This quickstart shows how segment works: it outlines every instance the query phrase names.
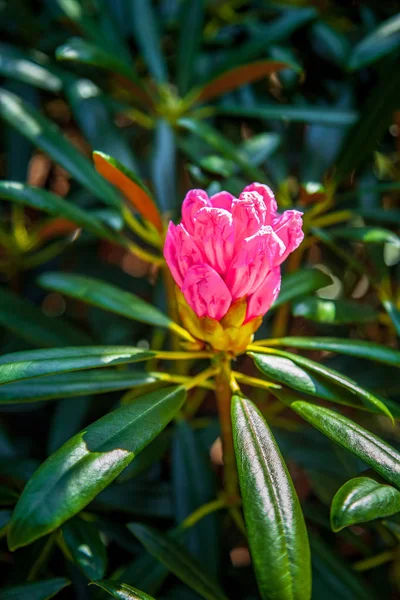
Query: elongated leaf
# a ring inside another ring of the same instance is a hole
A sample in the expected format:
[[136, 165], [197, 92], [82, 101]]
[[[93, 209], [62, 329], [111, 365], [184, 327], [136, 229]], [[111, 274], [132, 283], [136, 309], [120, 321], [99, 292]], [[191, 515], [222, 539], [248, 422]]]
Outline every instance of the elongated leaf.
[[105, 203], [120, 207], [121, 199], [117, 193], [95, 170], [86, 157], [81, 154], [72, 143], [67, 140], [58, 127], [15, 95], [3, 89], [0, 93], [0, 116], [34, 144], [39, 147], [64, 168], [82, 185], [97, 197], [102, 199]]
[[44, 376], [36, 379], [34, 383], [30, 380], [24, 380], [0, 386], [0, 404], [31, 402], [61, 398], [70, 398], [90, 394], [99, 394], [136, 387], [153, 383], [158, 380], [149, 373], [125, 370], [101, 369], [100, 371], [70, 372], [66, 374]]
[[326, 337], [297, 337], [293, 336], [268, 340], [266, 345], [271, 346], [284, 346], [309, 350], [318, 350], [338, 353], [372, 360], [395, 366], [400, 367], [400, 352], [391, 348], [368, 341], [351, 339]]
[[234, 396], [232, 400], [232, 421], [235, 450], [247, 529], [249, 534], [249, 543], [259, 590], [263, 599], [275, 598], [281, 600], [309, 600], [311, 596], [311, 573], [310, 552], [306, 527], [298, 498], [286, 466], [270, 430], [254, 404], [245, 398]]
[[149, 191], [135, 175], [114, 158], [100, 152], [94, 152], [93, 156], [96, 169], [105, 179], [117, 187], [132, 204], [144, 218], [151, 222], [159, 231], [162, 231], [163, 226], [159, 211]]
[[76, 517], [75, 517], [62, 526], [63, 537], [67, 547], [70, 552], [73, 559], [82, 570], [89, 580], [97, 580], [103, 578], [106, 570], [107, 562], [107, 558], [106, 549], [100, 536], [99, 531], [95, 523]]
[[[370, 406], [379, 410], [393, 421], [393, 417], [390, 411], [384, 403], [380, 399], [370, 392], [357, 384], [356, 382], [342, 374], [326, 366], [301, 356], [283, 351], [271, 349], [272, 353], [290, 360], [297, 365], [317, 374], [328, 381], [343, 387], [347, 391], [354, 395], [367, 406]], [[261, 355], [259, 354], [257, 358], [259, 364], [265, 364], [268, 360], [268, 354]]]
[[396, 308], [396, 307], [392, 301], [388, 299], [383, 299], [382, 303], [388, 315], [389, 316], [396, 331], [398, 336], [400, 337], [400, 310]]
[[71, 323], [63, 319], [47, 317], [40, 308], [32, 304], [11, 292], [0, 287], [0, 325], [10, 330], [18, 336], [40, 346], [65, 346], [73, 344], [89, 344], [91, 340], [89, 336], [75, 328]]
[[353, 71], [359, 69], [379, 60], [384, 56], [392, 52], [400, 46], [400, 15], [395, 15], [386, 21], [380, 24], [373, 32], [369, 34], [354, 47], [351, 53], [348, 64], [348, 68]]
[[148, 359], [155, 356], [154, 352], [141, 350], [135, 347], [115, 346], [84, 346], [82, 347], [71, 347], [24, 351], [4, 355], [0, 357], [0, 384], [54, 374], [93, 368], [100, 368], [112, 365], [132, 363]]
[[39, 283], [44, 287], [70, 296], [103, 309], [135, 320], [153, 325], [167, 328], [171, 326], [172, 322], [168, 317], [140, 298], [131, 293], [99, 280], [83, 276], [53, 272], [46, 273], [39, 277]]
[[384, 228], [378, 227], [340, 227], [330, 230], [331, 236], [346, 239], [357, 242], [361, 242], [371, 244], [380, 244], [389, 243], [395, 245], [396, 247], [400, 247], [400, 239], [396, 234], [389, 230]]
[[219, 114], [242, 118], [251, 118], [273, 120], [284, 120], [296, 122], [315, 123], [330, 125], [343, 126], [355, 123], [358, 119], [358, 114], [352, 110], [344, 110], [328, 107], [324, 108], [307, 106], [303, 107], [292, 105], [282, 106], [284, 105], [259, 105], [253, 108], [248, 108], [232, 104], [217, 108]]
[[63, 217], [77, 226], [84, 228], [98, 237], [107, 239], [111, 241], [119, 241], [120, 237], [117, 233], [108, 228], [99, 218], [64, 199], [50, 192], [37, 187], [26, 185], [17, 182], [3, 181], [0, 184], [0, 198], [6, 199], [18, 204], [25, 205], [58, 217]]
[[339, 531], [345, 527], [370, 521], [376, 519], [390, 516], [400, 511], [400, 492], [392, 486], [382, 484], [369, 477], [357, 477], [345, 483], [338, 491], [333, 499], [331, 507], [331, 524], [333, 531]]
[[169, 211], [175, 208], [177, 195], [176, 188], [176, 165], [177, 155], [176, 140], [174, 131], [170, 124], [164, 119], [159, 118], [156, 125], [154, 137], [154, 149], [151, 164], [152, 180], [156, 196], [159, 204], [164, 212]]
[[59, 92], [62, 88], [63, 83], [58, 70], [51, 65], [47, 56], [38, 51], [30, 52], [23, 52], [18, 48], [5, 43], [0, 43], [0, 74], [5, 77], [13, 78], [28, 84], [33, 85], [45, 90], [53, 92]]
[[241, 86], [258, 80], [284, 69], [292, 68], [291, 64], [282, 61], [264, 60], [244, 65], [240, 65], [220, 74], [208, 82], [202, 85], [198, 92], [198, 101], [208, 101], [216, 97], [229, 92]]
[[58, 578], [50, 579], [7, 588], [3, 588], [0, 592], [0, 600], [48, 600], [54, 597], [57, 593], [70, 584], [68, 580], [62, 577]]
[[273, 389], [273, 393], [299, 415], [325, 435], [341, 446], [357, 456], [393, 485], [400, 489], [400, 455], [395, 449], [375, 435], [344, 416], [330, 409], [303, 400], [290, 391]]
[[378, 316], [378, 311], [366, 304], [361, 304], [355, 301], [343, 299], [332, 300], [310, 297], [297, 302], [293, 308], [293, 316], [302, 317], [314, 321], [331, 325], [339, 325], [357, 323], [366, 323], [375, 321]]
[[329, 286], [332, 282], [331, 277], [319, 269], [303, 269], [293, 273], [283, 276], [280, 294], [272, 307], [272, 310], [285, 303], [312, 293], [323, 287]]
[[152, 528], [146, 526], [139, 523], [128, 524], [129, 530], [137, 537], [147, 550], [161, 562], [182, 581], [187, 585], [196, 591], [204, 598], [208, 600], [226, 600], [226, 597], [218, 585], [208, 574], [204, 572], [200, 564], [188, 553], [187, 549], [176, 541]]
[[160, 34], [159, 36], [158, 25], [151, 0], [137, 0], [131, 3], [131, 22], [134, 35], [137, 43], [146, 62], [150, 72], [154, 78], [159, 83], [166, 83], [168, 76], [167, 69], [161, 49]]
[[[74, 435], [80, 431], [86, 422], [91, 403], [91, 396], [85, 396], [72, 403], [69, 398], [65, 398], [59, 401], [53, 413], [47, 443], [47, 454], [49, 455], [56, 451]], [[32, 382], [28, 380], [32, 387]]]
[[27, 484], [15, 509], [8, 532], [9, 547], [13, 549], [26, 545], [52, 531], [81, 510], [115, 479], [137, 454], [163, 430], [180, 408], [185, 398], [185, 391], [178, 387], [170, 387], [138, 398], [134, 403], [126, 405], [106, 415], [72, 438], [42, 464]]
[[177, 68], [178, 88], [181, 96], [185, 95], [191, 86], [195, 76], [195, 65], [196, 57], [200, 47], [203, 29], [204, 15], [204, 0], [185, 0], [182, 4], [181, 22], [177, 62]]
[[124, 583], [120, 583], [110, 580], [100, 581], [94, 582], [94, 586], [95, 585], [107, 592], [114, 598], [117, 600], [154, 600], [154, 598], [142, 591], [132, 587]]
[[342, 67], [346, 64], [350, 50], [350, 45], [346, 36], [342, 33], [334, 29], [324, 22], [318, 21], [313, 24], [311, 29], [315, 42], [315, 49], [325, 60], [329, 60]]

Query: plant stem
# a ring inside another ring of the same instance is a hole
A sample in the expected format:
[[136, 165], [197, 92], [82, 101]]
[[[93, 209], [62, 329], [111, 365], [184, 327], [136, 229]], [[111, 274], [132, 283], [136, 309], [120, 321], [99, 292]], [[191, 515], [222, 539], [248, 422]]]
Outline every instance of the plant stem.
[[192, 527], [199, 521], [210, 514], [218, 510], [220, 510], [226, 507], [226, 502], [222, 499], [216, 499], [199, 507], [199, 508], [194, 511], [179, 524], [177, 530], [185, 530]]
[[210, 358], [211, 354], [207, 352], [200, 351], [196, 352], [182, 351], [178, 352], [168, 351], [156, 351], [156, 358], [160, 359], [169, 360], [190, 360], [197, 359]]
[[225, 356], [220, 363], [220, 368], [216, 375], [216, 394], [219, 414], [223, 452], [224, 472], [224, 485], [227, 504], [237, 504], [240, 497], [239, 492], [237, 471], [232, 432], [231, 413], [231, 390], [230, 386], [231, 374], [231, 359]]

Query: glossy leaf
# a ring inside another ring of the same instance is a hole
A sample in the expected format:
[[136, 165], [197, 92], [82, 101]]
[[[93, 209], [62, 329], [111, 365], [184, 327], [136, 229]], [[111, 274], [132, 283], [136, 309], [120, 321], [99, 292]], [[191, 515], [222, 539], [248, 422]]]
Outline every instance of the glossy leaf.
[[138, 398], [134, 403], [124, 406], [106, 415], [73, 437], [43, 463], [27, 484], [15, 509], [8, 532], [8, 540], [11, 550], [26, 545], [52, 531], [81, 510], [115, 479], [137, 454], [161, 432], [176, 414], [185, 399], [185, 391], [178, 387], [170, 387]]
[[374, 31], [369, 34], [354, 47], [351, 53], [348, 64], [348, 68], [353, 71], [366, 66], [379, 60], [384, 56], [392, 52], [400, 46], [400, 15], [395, 15], [386, 21], [380, 24]]
[[311, 596], [311, 573], [310, 552], [306, 527], [298, 498], [293, 483], [271, 431], [254, 404], [245, 398], [234, 396], [232, 400], [232, 423], [236, 457], [245, 518], [253, 564], [261, 597], [266, 600], [272, 598], [283, 600], [309, 600]]
[[89, 580], [97, 580], [103, 578], [106, 570], [107, 562], [107, 558], [106, 549], [99, 533], [98, 528], [95, 523], [78, 517], [75, 517], [62, 526], [62, 534], [66, 545], [74, 561], [78, 565]]
[[297, 122], [316, 123], [328, 125], [343, 126], [354, 124], [358, 119], [358, 114], [352, 110], [345, 110], [328, 107], [324, 108], [308, 106], [282, 105], [259, 105], [255, 107], [248, 108], [232, 104], [228, 104], [218, 108], [218, 114], [241, 118], [250, 118], [272, 120], [281, 120]]
[[46, 316], [40, 308], [32, 304], [11, 292], [0, 287], [0, 325], [12, 331], [15, 335], [39, 346], [65, 346], [75, 344], [87, 344], [92, 341], [89, 336], [64, 319]]
[[391, 516], [396, 513], [400, 512], [400, 491], [391, 486], [382, 484], [371, 478], [362, 476], [352, 479], [347, 482], [338, 490], [333, 499], [331, 507], [331, 524], [333, 531], [339, 531], [345, 527], [357, 524], [368, 522], [372, 520]]
[[268, 340], [267, 346], [284, 346], [312, 351], [317, 350], [325, 351], [348, 355], [372, 360], [395, 366], [400, 367], [400, 352], [392, 348], [369, 341], [343, 338], [323, 337], [299, 337], [292, 336]]
[[0, 43], [0, 74], [5, 77], [14, 78], [30, 85], [36, 86], [47, 91], [54, 92], [60, 92], [63, 86], [63, 82], [57, 69], [52, 66], [47, 56], [39, 51], [29, 52], [23, 52], [18, 48], [6, 43]]
[[70, 372], [66, 374], [44, 376], [36, 379], [33, 385], [31, 380], [24, 380], [0, 386], [0, 404], [31, 402], [61, 398], [70, 398], [90, 394], [101, 394], [140, 386], [153, 383], [157, 380], [149, 373], [125, 370], [101, 369], [100, 371]]
[[[302, 356], [279, 350], [271, 349], [272, 354], [282, 357], [303, 368], [316, 374], [321, 377], [329, 383], [332, 383], [342, 387], [348, 392], [353, 395], [361, 402], [367, 406], [380, 411], [387, 416], [393, 421], [393, 417], [390, 411], [381, 399], [377, 397], [372, 393], [360, 386], [354, 381], [341, 373], [324, 365]], [[257, 366], [261, 369], [265, 368], [267, 372], [270, 354], [261, 354], [250, 353], [257, 362]], [[286, 362], [289, 373], [289, 379], [292, 378], [295, 384], [297, 384], [299, 377], [297, 369], [290, 376], [290, 364]]]
[[98, 174], [85, 156], [77, 150], [75, 146], [66, 139], [59, 128], [36, 110], [25, 103], [15, 95], [2, 88], [0, 92], [0, 116], [24, 136], [28, 138], [34, 145], [40, 148], [65, 169], [82, 185], [96, 197], [101, 198], [105, 203], [115, 206], [120, 206], [121, 201], [120, 197], [108, 183]]
[[218, 585], [208, 574], [204, 572], [200, 564], [188, 553], [187, 549], [176, 541], [162, 533], [154, 529], [138, 523], [128, 524], [128, 527], [150, 553], [154, 556], [182, 581], [187, 585], [196, 591], [207, 600], [226, 600], [226, 597]]
[[321, 270], [317, 269], [303, 269], [296, 272], [288, 274], [283, 276], [280, 294], [271, 308], [274, 309], [285, 303], [301, 297], [306, 296], [322, 288], [332, 284], [332, 278]]
[[135, 175], [114, 158], [100, 152], [94, 152], [93, 156], [96, 169], [105, 179], [117, 187], [143, 217], [149, 221], [160, 231], [162, 232], [163, 226], [159, 211], [150, 193], [147, 189], [138, 179]]
[[198, 93], [198, 101], [204, 102], [229, 92], [241, 86], [258, 80], [284, 69], [291, 68], [290, 64], [281, 61], [263, 60], [244, 65], [240, 65], [222, 73], [211, 80], [202, 86]]
[[120, 583], [112, 580], [106, 580], [94, 582], [94, 584], [103, 590], [107, 592], [111, 596], [117, 600], [154, 600], [154, 598], [142, 591], [132, 587], [124, 583]]
[[39, 277], [39, 284], [48, 289], [59, 292], [106, 310], [135, 320], [153, 325], [167, 328], [171, 326], [172, 322], [168, 317], [140, 298], [131, 293], [99, 280], [83, 276], [64, 273], [48, 272]]
[[70, 584], [68, 580], [60, 577], [60, 578], [49, 579], [7, 588], [7, 587], [0, 590], [0, 600], [49, 600], [54, 597], [57, 593]]
[[392, 301], [388, 299], [383, 299], [382, 303], [396, 331], [398, 336], [400, 337], [400, 310], [396, 307]]
[[93, 368], [100, 368], [120, 364], [127, 364], [149, 359], [155, 356], [154, 352], [143, 350], [135, 347], [117, 346], [84, 346], [82, 347], [70, 347], [23, 351], [6, 354], [0, 357], [0, 384], [54, 374]]
[[302, 300], [296, 303], [293, 308], [293, 315], [297, 317], [302, 317], [320, 323], [332, 325], [339, 325], [357, 323], [367, 323], [375, 321], [378, 316], [378, 312], [372, 307], [367, 304], [362, 304], [355, 301], [343, 299], [331, 300], [320, 298], [310, 297]]
[[350, 419], [328, 408], [322, 407], [304, 400], [289, 391], [273, 389], [273, 393], [293, 410], [309, 423], [335, 442], [361, 459], [390, 483], [400, 489], [400, 455], [395, 449], [375, 435], [357, 424]]

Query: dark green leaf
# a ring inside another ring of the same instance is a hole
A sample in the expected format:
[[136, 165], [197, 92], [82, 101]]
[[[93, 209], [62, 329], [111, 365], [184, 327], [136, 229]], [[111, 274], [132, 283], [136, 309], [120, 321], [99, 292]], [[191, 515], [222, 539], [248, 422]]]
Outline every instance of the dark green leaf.
[[299, 337], [292, 336], [268, 340], [268, 346], [285, 346], [313, 351], [318, 350], [343, 354], [372, 360], [395, 366], [400, 367], [400, 352], [393, 349], [370, 341], [340, 338], [322, 337]]
[[369, 477], [357, 477], [345, 483], [338, 491], [333, 499], [331, 507], [331, 523], [333, 531], [339, 531], [345, 527], [370, 521], [376, 519], [390, 516], [400, 511], [400, 492], [391, 486], [380, 483]]
[[398, 336], [400, 336], [400, 310], [398, 310], [392, 301], [388, 299], [383, 299], [382, 303], [388, 315], [389, 316], [396, 331]]
[[155, 600], [151, 596], [142, 591], [123, 583], [119, 583], [111, 580], [105, 580], [96, 582], [94, 584], [107, 592], [114, 598], [117, 600]]
[[137, 398], [134, 403], [126, 405], [106, 415], [72, 438], [40, 466], [25, 488], [13, 514], [8, 533], [9, 546], [13, 549], [26, 545], [52, 531], [81, 510], [118, 476], [134, 457], [164, 429], [180, 408], [185, 398], [185, 391], [178, 387], [171, 387]]
[[[88, 412], [90, 407], [91, 399], [89, 396], [84, 396], [75, 401], [71, 401], [68, 397], [59, 401], [56, 406], [51, 421], [51, 425], [48, 438], [47, 447], [47, 453], [51, 454], [57, 450], [74, 435], [82, 429], [86, 421]], [[32, 381], [28, 380], [28, 382], [32, 385]]]
[[48, 600], [54, 597], [57, 593], [70, 584], [69, 580], [62, 578], [53, 578], [55, 579], [50, 579], [8, 588], [3, 588], [0, 592], [0, 600]]
[[359, 302], [343, 299], [331, 300], [313, 297], [309, 297], [301, 300], [295, 304], [292, 311], [294, 316], [301, 317], [320, 323], [332, 325], [339, 325], [357, 323], [367, 323], [375, 321], [378, 316], [378, 311], [366, 304], [360, 304]]
[[100, 368], [112, 365], [133, 363], [152, 358], [156, 353], [134, 347], [118, 346], [84, 346], [82, 347], [70, 347], [23, 351], [4, 355], [0, 357], [0, 384], [27, 379], [71, 371], [75, 371], [93, 368]]
[[161, 42], [155, 12], [153, 8], [151, 0], [137, 0], [131, 3], [131, 22], [136, 41], [151, 73], [155, 80], [159, 83], [166, 83], [168, 76], [167, 69], [161, 47]]
[[288, 106], [276, 105], [259, 105], [253, 108], [248, 108], [231, 104], [218, 108], [218, 114], [242, 118], [250, 118], [272, 120], [281, 120], [297, 122], [313, 123], [317, 123], [329, 125], [342, 126], [353, 124], [358, 120], [358, 114], [352, 110], [344, 110], [327, 107], [319, 107], [287, 105]]
[[180, 26], [180, 32], [177, 62], [177, 71], [178, 87], [181, 97], [187, 93], [195, 79], [195, 61], [201, 42], [203, 28], [204, 14], [204, 0], [185, 0], [182, 4], [182, 10]]
[[139, 523], [127, 525], [130, 530], [137, 537], [147, 550], [161, 562], [182, 581], [187, 585], [196, 591], [204, 598], [208, 600], [226, 600], [226, 597], [217, 583], [208, 574], [204, 572], [202, 566], [188, 553], [187, 549], [176, 541], [152, 528], [146, 526]]
[[90, 394], [100, 394], [154, 383], [157, 379], [148, 373], [126, 370], [102, 369], [98, 371], [72, 372], [67, 374], [44, 376], [36, 379], [34, 383], [30, 380], [7, 384], [0, 386], [0, 403], [29, 402], [62, 398], [70, 398]]
[[151, 167], [152, 171], [152, 178], [158, 204], [165, 212], [175, 208], [177, 192], [176, 189], [176, 145], [175, 134], [170, 124], [165, 119], [158, 119], [156, 126], [154, 140], [154, 150]]
[[82, 570], [89, 580], [97, 580], [103, 578], [106, 570], [107, 562], [107, 558], [106, 549], [99, 533], [98, 527], [94, 522], [88, 521], [79, 517], [75, 517], [62, 526], [63, 537], [67, 547], [73, 559]]
[[361, 242], [371, 244], [380, 244], [389, 243], [395, 245], [396, 247], [400, 247], [400, 238], [393, 232], [387, 229], [376, 227], [340, 227], [330, 230], [331, 236], [346, 239], [357, 242]]
[[357, 456], [393, 485], [400, 489], [400, 455], [395, 449], [375, 435], [344, 416], [332, 410], [306, 401], [289, 391], [273, 389], [273, 393], [293, 410], [313, 426], [335, 442]]
[[169, 328], [173, 322], [168, 317], [140, 298], [131, 293], [118, 288], [110, 284], [94, 279], [88, 277], [63, 273], [52, 272], [39, 276], [39, 283], [44, 287], [62, 293], [111, 312], [142, 322], [157, 326]]
[[266, 600], [272, 598], [283, 600], [309, 600], [311, 596], [311, 573], [310, 552], [306, 527], [298, 498], [286, 466], [270, 430], [256, 407], [249, 400], [235, 395], [232, 399], [232, 421], [235, 450], [247, 529], [253, 564], [261, 597]]
[[25, 103], [19, 98], [3, 88], [0, 92], [0, 116], [34, 144], [39, 147], [64, 168], [82, 185], [97, 197], [101, 198], [105, 203], [120, 207], [121, 199], [117, 192], [98, 174], [85, 156], [79, 152], [73, 144], [66, 139], [59, 128], [36, 110]]
[[318, 21], [312, 25], [311, 31], [315, 41], [315, 50], [326, 60], [330, 60], [335, 64], [344, 67], [347, 61], [350, 50], [350, 45], [346, 36], [342, 33], [334, 29], [326, 23], [321, 21]]
[[26, 53], [15, 47], [1, 42], [0, 47], [0, 74], [5, 77], [9, 77], [51, 92], [59, 92], [62, 88], [63, 83], [58, 70], [51, 65], [47, 56], [37, 51]]
[[274, 309], [285, 303], [309, 294], [329, 285], [332, 284], [332, 278], [321, 270], [317, 269], [303, 269], [293, 273], [283, 276], [280, 294], [274, 303], [272, 309]]
[[395, 15], [386, 21], [380, 24], [373, 32], [369, 34], [354, 47], [351, 53], [348, 64], [348, 68], [352, 71], [359, 69], [377, 61], [387, 54], [391, 53], [400, 46], [400, 15]]
[[40, 346], [65, 346], [73, 344], [87, 344], [91, 342], [90, 337], [77, 329], [70, 323], [63, 319], [46, 316], [39, 307], [32, 304], [11, 292], [0, 287], [0, 325], [8, 329], [18, 336], [30, 342]]

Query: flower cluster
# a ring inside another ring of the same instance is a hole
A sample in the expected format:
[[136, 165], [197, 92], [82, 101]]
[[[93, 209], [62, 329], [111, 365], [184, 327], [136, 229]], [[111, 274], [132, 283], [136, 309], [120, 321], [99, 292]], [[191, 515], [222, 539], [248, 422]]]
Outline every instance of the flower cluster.
[[245, 188], [237, 199], [225, 190], [210, 197], [205, 191], [196, 189], [189, 191], [182, 205], [182, 221], [179, 225], [169, 224], [164, 249], [164, 255], [173, 277], [186, 302], [200, 319], [207, 318], [221, 323], [238, 304], [243, 308], [238, 326], [242, 326], [265, 314], [279, 294], [281, 278], [280, 265], [301, 242], [303, 238], [301, 212], [294, 210], [288, 210], [279, 215], [273, 192], [266, 186], [256, 182]]

